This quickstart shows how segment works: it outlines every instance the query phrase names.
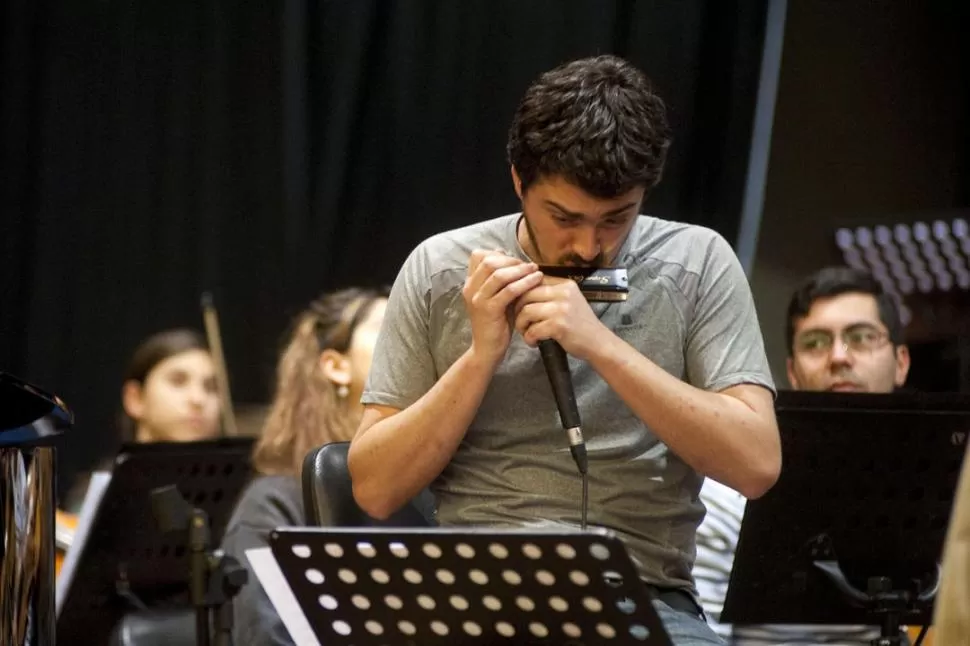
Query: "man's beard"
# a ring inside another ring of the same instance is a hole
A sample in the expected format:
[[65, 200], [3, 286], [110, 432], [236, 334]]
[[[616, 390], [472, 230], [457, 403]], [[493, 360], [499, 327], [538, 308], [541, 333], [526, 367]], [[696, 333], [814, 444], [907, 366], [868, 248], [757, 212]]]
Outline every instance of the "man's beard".
[[[593, 259], [587, 260], [578, 255], [573, 253], [569, 253], [557, 259], [554, 264], [564, 266], [589, 267], [599, 268], [608, 266], [607, 258], [602, 250]], [[539, 247], [528, 216], [525, 211], [523, 205], [523, 218], [526, 230], [532, 245], [538, 257], [537, 260], [541, 263], [547, 262]]]

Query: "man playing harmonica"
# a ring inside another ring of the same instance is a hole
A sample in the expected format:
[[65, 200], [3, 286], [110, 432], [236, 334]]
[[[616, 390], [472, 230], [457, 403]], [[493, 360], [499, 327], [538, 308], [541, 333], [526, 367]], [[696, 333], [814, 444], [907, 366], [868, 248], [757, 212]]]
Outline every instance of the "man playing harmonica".
[[[522, 204], [522, 212], [433, 236], [411, 253], [394, 284], [363, 400], [367, 407], [349, 455], [355, 497], [372, 516], [386, 517], [427, 485], [435, 492], [440, 524], [506, 527], [580, 525], [581, 489], [536, 344], [553, 339], [567, 352], [589, 453], [590, 524], [615, 531], [624, 541], [675, 645], [721, 644], [700, 611], [691, 574], [696, 528], [704, 513], [697, 494], [706, 475], [754, 498], [775, 483], [780, 469], [780, 445], [773, 407], [773, 387], [750, 290], [737, 258], [723, 238], [705, 228], [639, 215], [644, 198], [660, 179], [670, 139], [665, 106], [643, 73], [616, 57], [604, 56], [570, 62], [543, 75], [528, 89], [514, 116], [507, 147], [513, 184]], [[574, 280], [545, 277], [539, 265], [618, 266], [629, 270], [629, 298], [624, 302], [588, 303]]]

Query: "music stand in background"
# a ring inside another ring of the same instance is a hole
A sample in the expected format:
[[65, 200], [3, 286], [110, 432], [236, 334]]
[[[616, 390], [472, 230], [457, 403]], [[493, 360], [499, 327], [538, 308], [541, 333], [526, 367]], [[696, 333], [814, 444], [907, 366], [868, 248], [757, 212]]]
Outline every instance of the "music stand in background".
[[280, 529], [271, 534], [271, 550], [319, 642], [328, 646], [379, 646], [387, 644], [442, 646], [482, 646], [500, 643], [578, 645], [610, 643], [616, 646], [669, 646], [671, 642], [621, 541], [610, 532], [420, 528], [406, 529], [316, 528], [312, 529]]
[[970, 397], [955, 395], [899, 393], [890, 395], [785, 392], [779, 395], [776, 408], [782, 443], [783, 466], [779, 482], [762, 498], [747, 502], [722, 618], [726, 624], [840, 624], [881, 626], [884, 637], [896, 639], [900, 623], [929, 626], [950, 511], [970, 431]]
[[218, 544], [240, 492], [249, 481], [252, 438], [224, 438], [218, 440], [188, 443], [124, 444], [115, 460], [112, 474], [78, 558], [76, 569], [67, 584], [57, 621], [57, 636], [66, 643], [106, 644], [116, 623], [128, 612], [143, 607], [165, 609], [176, 607], [191, 608], [188, 598], [188, 550], [184, 533], [168, 534], [160, 529], [152, 510], [151, 491], [173, 484], [191, 505], [204, 511], [210, 522], [212, 542]]

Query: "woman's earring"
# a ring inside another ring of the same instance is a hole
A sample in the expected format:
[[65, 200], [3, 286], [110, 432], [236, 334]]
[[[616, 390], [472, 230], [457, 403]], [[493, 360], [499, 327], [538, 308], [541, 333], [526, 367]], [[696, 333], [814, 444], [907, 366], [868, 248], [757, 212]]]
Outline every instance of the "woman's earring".
[[338, 398], [342, 399], [346, 399], [349, 394], [349, 389], [347, 385], [340, 385], [337, 390], [337, 394]]

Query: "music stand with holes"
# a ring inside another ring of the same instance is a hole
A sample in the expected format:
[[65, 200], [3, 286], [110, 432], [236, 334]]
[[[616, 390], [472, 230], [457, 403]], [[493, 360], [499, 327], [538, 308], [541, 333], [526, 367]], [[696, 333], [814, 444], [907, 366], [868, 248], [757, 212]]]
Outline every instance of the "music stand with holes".
[[747, 502], [721, 620], [737, 624], [805, 624], [878, 625], [886, 638], [898, 638], [899, 624], [930, 625], [949, 515], [970, 432], [970, 399], [964, 395], [898, 393], [889, 395], [786, 392], [779, 395], [776, 410], [782, 441], [783, 467], [779, 481], [764, 497]]
[[275, 530], [270, 539], [271, 550], [319, 642], [328, 646], [378, 646], [386, 644], [441, 646], [484, 646], [498, 643], [573, 646], [608, 643], [618, 646], [669, 646], [671, 642], [621, 541], [611, 532], [417, 528], [407, 529], [315, 528]]
[[66, 643], [106, 644], [116, 623], [127, 613], [143, 604], [150, 608], [191, 607], [188, 601], [188, 558], [184, 533], [166, 534], [160, 529], [152, 511], [151, 490], [174, 484], [185, 499], [209, 515], [213, 544], [218, 544], [240, 493], [251, 478], [250, 458], [253, 438], [224, 438], [219, 440], [185, 443], [125, 444], [114, 461], [111, 478], [94, 517], [87, 540], [80, 546], [81, 552], [57, 619], [57, 636]]

